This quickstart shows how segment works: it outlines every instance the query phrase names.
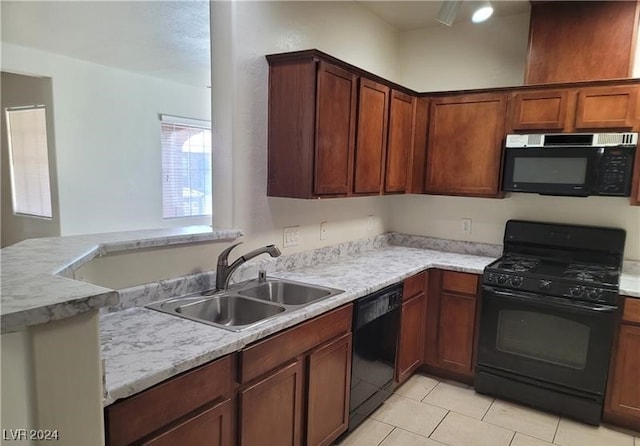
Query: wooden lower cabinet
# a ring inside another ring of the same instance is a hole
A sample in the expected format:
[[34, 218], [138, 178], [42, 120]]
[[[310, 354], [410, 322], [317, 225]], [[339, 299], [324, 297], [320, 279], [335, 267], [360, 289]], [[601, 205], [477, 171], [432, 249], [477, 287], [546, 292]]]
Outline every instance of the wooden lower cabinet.
[[229, 446], [234, 444], [233, 420], [234, 416], [233, 403], [231, 399], [228, 399], [191, 417], [165, 432], [141, 444], [145, 446], [173, 446], [177, 445], [186, 446]]
[[478, 276], [473, 274], [436, 270], [432, 270], [429, 279], [429, 290], [427, 299], [426, 320], [426, 334], [424, 354], [425, 367], [430, 372], [435, 374], [469, 383], [473, 381], [478, 308], [477, 296]]
[[604, 421], [636, 430], [640, 430], [640, 298], [626, 297], [623, 317], [609, 372], [610, 377], [608, 385], [604, 413]]
[[263, 445], [302, 446], [303, 394], [304, 362], [300, 359], [292, 363], [243, 390], [239, 394], [240, 414], [239, 425], [241, 446]]
[[401, 311], [400, 329], [395, 372], [395, 380], [399, 383], [406, 381], [423, 362], [425, 323], [425, 314], [427, 301], [426, 290], [428, 273], [425, 271], [407, 279], [404, 284], [403, 300]]
[[242, 351], [240, 355], [241, 369], [239, 374], [241, 386], [239, 393], [239, 446], [263, 445], [296, 446], [302, 445], [313, 446], [329, 445], [347, 429], [351, 371], [351, 333], [352, 305], [349, 304], [256, 343]]
[[329, 445], [343, 432], [347, 429], [349, 421], [349, 404], [352, 350], [352, 333], [347, 333], [339, 338], [317, 349], [309, 355], [307, 389], [308, 387], [308, 404], [306, 430], [306, 446], [322, 446]]
[[122, 446], [143, 444], [156, 446], [173, 444], [192, 445], [234, 445], [233, 424], [233, 397], [234, 389], [233, 380], [236, 364], [236, 355], [232, 354], [186, 372], [163, 382], [149, 389], [106, 407], [105, 416], [106, 446]]

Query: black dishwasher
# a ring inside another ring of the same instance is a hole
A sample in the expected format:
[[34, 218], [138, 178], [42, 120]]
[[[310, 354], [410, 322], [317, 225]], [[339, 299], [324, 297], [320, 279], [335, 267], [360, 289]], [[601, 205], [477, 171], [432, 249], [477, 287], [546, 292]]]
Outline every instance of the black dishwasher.
[[349, 422], [348, 433], [356, 427], [384, 401], [394, 391], [394, 370], [398, 337], [403, 286], [399, 283], [382, 289], [374, 293], [354, 301], [353, 326], [353, 342], [351, 388]]

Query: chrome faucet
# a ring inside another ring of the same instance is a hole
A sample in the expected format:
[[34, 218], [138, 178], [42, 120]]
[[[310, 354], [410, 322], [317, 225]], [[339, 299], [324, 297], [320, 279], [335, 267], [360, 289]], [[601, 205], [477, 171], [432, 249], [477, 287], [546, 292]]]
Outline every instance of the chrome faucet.
[[226, 290], [228, 286], [229, 280], [234, 271], [242, 264], [251, 259], [259, 255], [264, 253], [268, 254], [272, 257], [277, 257], [281, 255], [280, 250], [274, 245], [268, 245], [254, 250], [238, 258], [230, 266], [228, 263], [228, 258], [230, 251], [243, 242], [240, 242], [225, 249], [218, 257], [216, 275], [216, 291]]

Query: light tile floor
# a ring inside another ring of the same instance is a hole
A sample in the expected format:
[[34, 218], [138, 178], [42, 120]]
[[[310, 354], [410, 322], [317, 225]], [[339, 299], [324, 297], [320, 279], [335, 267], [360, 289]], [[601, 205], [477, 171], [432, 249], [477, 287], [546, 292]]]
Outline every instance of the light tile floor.
[[604, 426], [594, 427], [533, 409], [475, 393], [471, 387], [418, 374], [410, 379], [360, 426], [341, 442], [340, 446], [552, 446], [640, 446], [640, 434]]

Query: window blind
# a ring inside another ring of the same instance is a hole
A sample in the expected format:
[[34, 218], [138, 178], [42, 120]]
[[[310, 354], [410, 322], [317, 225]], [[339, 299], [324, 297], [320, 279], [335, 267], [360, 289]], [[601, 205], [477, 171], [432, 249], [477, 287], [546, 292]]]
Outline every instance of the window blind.
[[52, 212], [49, 167], [46, 122], [46, 111], [44, 106], [33, 106], [35, 107], [11, 108], [6, 109], [6, 120], [7, 124], [13, 209], [14, 213], [48, 218], [52, 218]]
[[162, 176], [163, 218], [174, 218], [209, 215], [212, 213], [211, 137], [210, 125], [209, 121], [202, 121], [165, 115], [161, 115]]

